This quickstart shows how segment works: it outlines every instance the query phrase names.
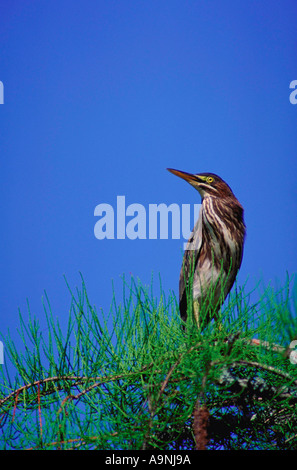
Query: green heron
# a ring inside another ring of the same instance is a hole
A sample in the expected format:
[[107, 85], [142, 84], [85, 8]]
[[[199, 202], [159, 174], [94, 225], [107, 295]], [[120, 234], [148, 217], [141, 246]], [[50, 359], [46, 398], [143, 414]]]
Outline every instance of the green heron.
[[185, 249], [179, 282], [179, 307], [182, 320], [186, 322], [188, 314], [192, 311], [198, 328], [203, 328], [212, 318], [216, 319], [219, 310], [233, 285], [242, 260], [245, 232], [245, 226], [243, 216], [243, 208], [234, 195], [230, 187], [218, 176], [212, 173], [206, 173], [192, 174], [173, 169], [167, 170], [190, 183], [200, 194], [202, 200], [199, 216]]

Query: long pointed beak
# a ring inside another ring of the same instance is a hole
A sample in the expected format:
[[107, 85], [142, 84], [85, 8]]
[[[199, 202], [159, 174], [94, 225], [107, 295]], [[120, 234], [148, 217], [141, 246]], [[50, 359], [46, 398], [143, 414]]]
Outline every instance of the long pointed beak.
[[197, 181], [197, 177], [194, 175], [193, 174], [181, 171], [169, 168], [167, 168], [168, 171], [181, 178], [185, 180], [190, 183], [195, 181], [196, 183]]

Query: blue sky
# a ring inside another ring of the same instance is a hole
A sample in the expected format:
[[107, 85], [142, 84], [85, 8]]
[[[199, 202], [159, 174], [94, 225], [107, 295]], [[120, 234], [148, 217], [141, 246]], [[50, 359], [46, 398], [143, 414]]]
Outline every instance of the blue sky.
[[291, 274], [296, 271], [297, 155], [297, 106], [290, 103], [290, 82], [297, 79], [296, 45], [296, 1], [265, 1], [129, 1], [12, 1], [1, 4], [0, 29], [0, 79], [4, 85], [4, 104], [0, 106], [1, 131], [1, 289], [0, 332], [5, 333], [9, 327], [13, 336], [18, 324], [18, 307], [26, 317], [26, 298], [30, 303], [32, 312], [45, 324], [41, 300], [45, 288], [50, 299], [54, 313], [62, 323], [67, 319], [70, 300], [63, 277], [64, 273], [72, 287], [80, 284], [79, 270], [83, 274], [91, 301], [97, 308], [110, 309], [113, 278], [117, 297], [121, 299], [123, 274], [132, 274], [146, 284], [160, 273], [165, 290], [172, 289], [177, 293], [183, 240], [97, 240], [94, 235], [94, 209], [100, 202], [116, 206], [117, 195], [125, 195], [126, 204], [200, 204], [199, 195], [193, 188], [166, 171], [167, 167], [193, 172], [214, 172], [227, 181], [244, 207], [247, 232], [244, 259], [238, 279], [241, 284], [247, 279], [284, 280], [287, 271]]

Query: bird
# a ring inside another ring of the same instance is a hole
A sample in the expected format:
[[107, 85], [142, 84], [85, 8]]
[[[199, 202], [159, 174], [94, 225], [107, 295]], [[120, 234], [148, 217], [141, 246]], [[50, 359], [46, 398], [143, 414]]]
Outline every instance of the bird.
[[213, 320], [218, 320], [218, 313], [233, 285], [242, 262], [246, 228], [244, 220], [244, 209], [233, 193], [229, 185], [220, 177], [213, 173], [200, 173], [194, 174], [170, 168], [166, 168], [169, 172], [183, 179], [193, 186], [199, 193], [201, 197], [201, 205], [199, 215], [185, 249], [179, 280], [179, 307], [181, 319], [184, 323], [184, 330], [190, 312], [198, 329], [201, 330]]

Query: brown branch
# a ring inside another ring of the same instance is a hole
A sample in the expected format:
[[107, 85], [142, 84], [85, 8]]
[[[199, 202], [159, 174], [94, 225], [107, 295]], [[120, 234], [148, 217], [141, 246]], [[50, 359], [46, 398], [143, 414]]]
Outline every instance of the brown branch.
[[52, 377], [50, 377], [43, 379], [38, 380], [32, 383], [30, 383], [20, 387], [12, 392], [4, 398], [0, 400], [0, 407], [6, 402], [10, 399], [15, 397], [17, 395], [23, 391], [29, 390], [31, 388], [36, 386], [45, 384], [49, 382], [56, 382], [66, 380], [77, 381], [77, 383], [83, 382], [89, 378], [85, 377], [65, 376], [60, 377], [56, 376]]
[[[21, 392], [28, 390], [36, 385], [38, 387], [47, 383], [65, 381], [75, 381], [74, 386], [84, 382], [97, 380], [97, 382], [73, 397], [76, 399], [78, 399], [83, 395], [92, 389], [98, 386], [108, 382], [145, 373], [148, 369], [152, 367], [153, 363], [150, 363], [138, 371], [119, 374], [112, 376], [91, 377], [81, 376], [56, 376], [38, 380], [34, 382], [20, 387], [12, 392], [7, 396], [0, 400], [0, 407], [6, 402], [10, 399], [13, 398]], [[159, 370], [154, 373], [160, 372]]]
[[208, 438], [207, 431], [209, 416], [209, 412], [207, 406], [205, 405], [200, 406], [200, 400], [198, 399], [195, 406], [193, 416], [194, 420], [193, 421], [193, 427], [194, 435], [196, 446], [196, 450], [206, 450], [207, 448]]
[[207, 435], [207, 429], [209, 416], [209, 412], [206, 404], [202, 404], [204, 397], [204, 393], [209, 373], [212, 364], [211, 362], [207, 364], [205, 373], [202, 379], [201, 385], [201, 389], [194, 408], [193, 415], [193, 430], [196, 447], [195, 445], [195, 450], [206, 450], [207, 442], [208, 442]]

